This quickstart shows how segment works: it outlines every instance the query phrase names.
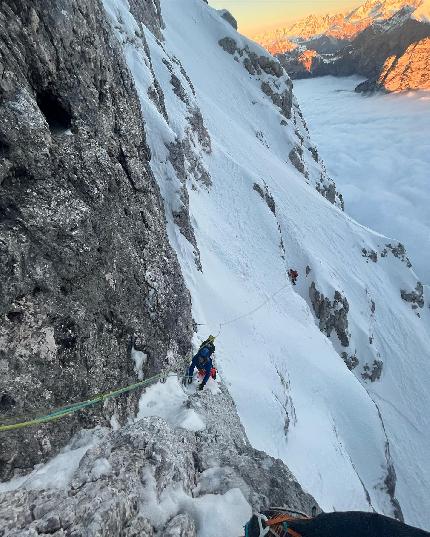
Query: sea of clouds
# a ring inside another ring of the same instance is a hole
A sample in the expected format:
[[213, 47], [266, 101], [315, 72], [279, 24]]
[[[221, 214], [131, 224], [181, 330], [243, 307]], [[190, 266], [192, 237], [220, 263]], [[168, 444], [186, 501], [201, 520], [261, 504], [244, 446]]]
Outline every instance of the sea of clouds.
[[425, 283], [430, 284], [430, 92], [413, 92], [398, 94], [364, 96], [354, 92], [355, 86], [364, 79], [355, 76], [338, 78], [330, 77], [294, 81], [295, 92], [308, 124], [312, 138], [316, 144], [330, 174], [345, 197], [346, 212], [361, 223], [403, 243], [418, 275]]

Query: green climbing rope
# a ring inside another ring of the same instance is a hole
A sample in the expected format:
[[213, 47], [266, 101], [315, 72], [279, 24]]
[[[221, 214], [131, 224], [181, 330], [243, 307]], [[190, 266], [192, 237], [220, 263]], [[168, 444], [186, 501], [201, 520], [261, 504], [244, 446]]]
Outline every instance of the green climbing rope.
[[56, 420], [72, 414], [85, 408], [93, 406], [106, 400], [135, 390], [149, 385], [158, 380], [165, 378], [171, 374], [169, 373], [161, 373], [142, 381], [108, 392], [99, 394], [91, 399], [85, 401], [79, 402], [63, 407], [54, 410], [45, 415], [40, 416], [24, 421], [13, 423], [0, 425], [0, 432], [11, 431]]

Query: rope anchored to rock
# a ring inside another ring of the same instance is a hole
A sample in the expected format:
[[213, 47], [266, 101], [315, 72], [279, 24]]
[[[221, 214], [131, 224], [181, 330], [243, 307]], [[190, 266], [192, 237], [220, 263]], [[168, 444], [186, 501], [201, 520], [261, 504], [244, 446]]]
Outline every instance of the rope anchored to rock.
[[79, 402], [53, 410], [47, 414], [23, 421], [7, 424], [0, 425], [0, 432], [10, 431], [41, 424], [53, 421], [75, 413], [76, 412], [103, 402], [111, 398], [117, 397], [122, 394], [131, 392], [154, 383], [159, 380], [163, 379], [175, 373], [168, 373], [164, 372], [149, 378], [112, 391], [100, 394], [88, 400]]

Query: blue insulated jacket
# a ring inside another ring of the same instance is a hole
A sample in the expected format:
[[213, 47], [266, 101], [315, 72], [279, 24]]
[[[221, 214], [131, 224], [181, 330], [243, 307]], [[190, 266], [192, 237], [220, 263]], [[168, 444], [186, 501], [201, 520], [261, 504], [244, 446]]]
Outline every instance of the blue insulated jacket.
[[188, 375], [191, 377], [193, 374], [195, 368], [205, 371], [205, 375], [203, 379], [203, 383], [206, 384], [210, 376], [212, 367], [213, 367], [212, 360], [210, 356], [211, 353], [207, 347], [201, 347], [193, 359], [188, 371]]

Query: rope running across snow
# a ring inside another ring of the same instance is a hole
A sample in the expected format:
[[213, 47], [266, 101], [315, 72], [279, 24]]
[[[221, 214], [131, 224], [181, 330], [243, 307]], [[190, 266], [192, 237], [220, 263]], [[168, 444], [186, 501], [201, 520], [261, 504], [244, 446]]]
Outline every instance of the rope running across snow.
[[[261, 303], [257, 306], [247, 312], [243, 313], [238, 316], [223, 322], [219, 322], [219, 330], [216, 336], [217, 338], [221, 332], [222, 328], [223, 327], [233, 323], [237, 321], [252, 315], [261, 309], [269, 302], [278, 294], [286, 288], [289, 284], [288, 282], [274, 292]], [[208, 326], [208, 323], [197, 323], [197, 326]]]

